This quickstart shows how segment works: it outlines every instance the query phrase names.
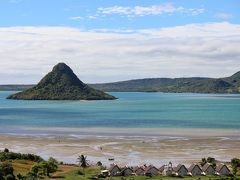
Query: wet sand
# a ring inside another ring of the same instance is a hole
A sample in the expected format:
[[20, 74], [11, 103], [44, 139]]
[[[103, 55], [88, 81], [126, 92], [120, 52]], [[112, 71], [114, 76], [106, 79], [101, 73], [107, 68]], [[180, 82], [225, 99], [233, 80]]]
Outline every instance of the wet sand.
[[[54, 128], [54, 132], [52, 128], [47, 131], [54, 133], [58, 132], [57, 135], [52, 135], [48, 134], [42, 135], [10, 135], [4, 134], [0, 135], [0, 149], [8, 148], [12, 151], [24, 153], [32, 153], [37, 154], [45, 158], [52, 156], [61, 161], [68, 163], [75, 163], [78, 156], [82, 154], [87, 155], [89, 160], [93, 163], [99, 161], [100, 161], [107, 165], [114, 162], [123, 165], [152, 164], [159, 166], [167, 163], [171, 160], [174, 164], [181, 163], [188, 165], [192, 162], [198, 162], [201, 158], [210, 156], [222, 161], [230, 161], [231, 158], [240, 156], [240, 130], [224, 130], [198, 129], [161, 129], [157, 128], [147, 129], [109, 129], [103, 128], [81, 129], [74, 129]], [[114, 158], [114, 161], [109, 161], [108, 158]], [[41, 128], [37, 130], [41, 133]], [[62, 132], [69, 132], [66, 134], [60, 132]], [[75, 132], [82, 132], [78, 134]]]

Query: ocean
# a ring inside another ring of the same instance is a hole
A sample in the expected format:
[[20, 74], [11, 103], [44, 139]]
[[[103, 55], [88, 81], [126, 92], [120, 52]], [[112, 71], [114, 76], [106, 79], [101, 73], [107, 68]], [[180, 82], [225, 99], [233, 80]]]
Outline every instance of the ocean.
[[109, 92], [120, 99], [109, 101], [34, 101], [12, 100], [5, 99], [7, 96], [16, 92], [2, 91], [0, 95], [0, 149], [7, 148], [16, 152], [32, 153], [40, 155], [46, 159], [52, 156], [64, 162], [75, 163], [78, 155], [85, 154], [93, 163], [100, 160], [107, 165], [112, 162], [107, 161], [110, 158], [115, 158], [114, 162], [124, 165], [136, 165], [144, 163], [153, 164], [159, 166], [170, 161], [174, 163], [182, 163], [189, 164], [192, 162], [197, 162], [203, 157], [211, 156], [223, 161], [229, 161], [234, 157], [239, 157], [240, 137], [240, 95], [213, 94], [169, 93]]
[[37, 128], [86, 128], [184, 128], [235, 129], [240, 129], [240, 95], [220, 94], [204, 94], [182, 93], [152, 93], [130, 92], [111, 92], [109, 93], [119, 98], [117, 100], [109, 101], [38, 101], [10, 100], [6, 99], [7, 96], [16, 92], [8, 91], [0, 91], [0, 133], [27, 133], [27, 129], [22, 132], [20, 127], [31, 127], [35, 128], [34, 132], [37, 132]]

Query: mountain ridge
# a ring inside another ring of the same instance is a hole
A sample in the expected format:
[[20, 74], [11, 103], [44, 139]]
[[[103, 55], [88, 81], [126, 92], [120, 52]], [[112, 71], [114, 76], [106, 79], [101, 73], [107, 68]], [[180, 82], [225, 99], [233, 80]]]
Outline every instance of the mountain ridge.
[[[171, 78], [151, 78], [137, 79], [106, 83], [87, 84], [90, 86], [97, 89], [109, 92], [128, 92], [128, 91], [132, 92], [136, 91], [143, 92], [169, 92], [182, 93], [186, 92], [193, 93], [240, 93], [240, 71], [239, 71], [228, 77], [219, 78], [199, 77], [193, 77]], [[27, 87], [31, 86], [29, 85], [0, 85], [0, 89], [5, 90], [23, 90]]]
[[137, 79], [117, 82], [96, 84], [91, 84], [92, 87], [102, 90], [109, 91], [126, 91], [153, 92], [162, 92], [185, 93], [240, 93], [240, 71], [231, 76], [222, 78], [195, 77], [173, 78], [151, 78]]

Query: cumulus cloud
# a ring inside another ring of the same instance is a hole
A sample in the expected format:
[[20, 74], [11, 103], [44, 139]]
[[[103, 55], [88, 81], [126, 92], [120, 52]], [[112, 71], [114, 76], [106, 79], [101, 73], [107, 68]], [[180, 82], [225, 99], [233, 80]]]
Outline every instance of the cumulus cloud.
[[19, 83], [35, 83], [57, 63], [63, 61], [70, 65], [79, 77], [86, 82], [107, 82], [137, 78], [154, 77], [207, 76], [219, 77], [226, 76], [240, 70], [240, 53], [238, 49], [240, 45], [240, 25], [223, 22], [219, 23], [192, 24], [168, 28], [132, 30], [123, 30], [119, 29], [113, 30], [104, 29], [88, 31], [80, 29], [67, 27], [0, 27], [0, 84]]
[[101, 14], [115, 14], [131, 16], [139, 16], [156, 15], [167, 14], [178, 13], [182, 13], [194, 15], [198, 15], [204, 12], [204, 9], [202, 8], [185, 8], [181, 6], [176, 6], [170, 3], [166, 3], [164, 4], [148, 6], [139, 6], [131, 7], [125, 6], [127, 7], [121, 6], [114, 6], [110, 7], [98, 8], [98, 13]]

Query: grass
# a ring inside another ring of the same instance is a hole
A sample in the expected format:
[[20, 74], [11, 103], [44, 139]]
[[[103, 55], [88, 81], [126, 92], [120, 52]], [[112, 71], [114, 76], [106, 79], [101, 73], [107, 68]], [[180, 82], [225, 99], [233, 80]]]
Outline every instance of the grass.
[[14, 175], [16, 175], [20, 173], [20, 174], [25, 175], [30, 171], [32, 166], [33, 166], [34, 162], [27, 160], [7, 160], [9, 161], [4, 161], [10, 163], [13, 165], [14, 171]]
[[[76, 166], [63, 165], [59, 165], [59, 167], [57, 171], [53, 174], [52, 174], [51, 178], [45, 178], [47, 179], [51, 179], [78, 180], [84, 180], [95, 179], [96, 177], [100, 172], [100, 168], [98, 167], [89, 167], [84, 169]], [[180, 177], [166, 177], [160, 176], [156, 177], [136, 176], [132, 176], [128, 177], [110, 177], [105, 179], [108, 180], [145, 180], [149, 179], [154, 180], [176, 180], [180, 179], [191, 180], [227, 180], [225, 179], [231, 180], [231, 177], [208, 176], [190, 177], [178, 178]], [[24, 175], [30, 171], [32, 166], [33, 166], [34, 162], [26, 160], [15, 160], [11, 161], [6, 161], [12, 163], [14, 170], [14, 174], [16, 175], [20, 173], [20, 174]], [[240, 180], [240, 176], [238, 176], [238, 179]]]

